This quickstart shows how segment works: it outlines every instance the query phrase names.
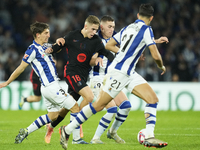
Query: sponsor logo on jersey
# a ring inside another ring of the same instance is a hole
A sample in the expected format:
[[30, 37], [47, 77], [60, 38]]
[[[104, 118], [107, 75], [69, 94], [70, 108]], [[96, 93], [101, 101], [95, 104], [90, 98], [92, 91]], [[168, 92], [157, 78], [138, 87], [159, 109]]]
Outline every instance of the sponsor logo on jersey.
[[29, 55], [25, 54], [24, 53], [24, 57], [22, 58], [27, 59], [28, 56], [29, 58]]
[[42, 54], [42, 58], [45, 58], [47, 56], [44, 54]]
[[84, 62], [85, 61], [87, 57], [84, 53], [81, 53], [77, 56], [77, 60], [80, 62]]
[[80, 40], [75, 40], [74, 38], [73, 42], [78, 42]]

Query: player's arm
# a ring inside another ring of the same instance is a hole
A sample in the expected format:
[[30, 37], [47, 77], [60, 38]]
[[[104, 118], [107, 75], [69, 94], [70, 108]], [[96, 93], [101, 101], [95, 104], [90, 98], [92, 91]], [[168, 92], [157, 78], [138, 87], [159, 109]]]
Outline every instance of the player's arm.
[[95, 53], [92, 57], [90, 61], [90, 66], [94, 66], [98, 65], [99, 62], [99, 66], [102, 66], [103, 68], [103, 59], [100, 57], [98, 57], [98, 53]]
[[163, 42], [168, 43], [169, 42], [168, 38], [164, 36], [162, 36], [158, 39], [153, 40], [156, 42], [154, 43], [165, 43]]
[[154, 60], [156, 63], [158, 68], [162, 70], [161, 76], [162, 75], [166, 72], [166, 69], [164, 65], [163, 64], [162, 58], [158, 50], [156, 45], [154, 44], [152, 45], [151, 45], [148, 47]]
[[26, 68], [29, 64], [25, 62], [22, 60], [21, 64], [19, 65], [11, 75], [7, 81], [3, 83], [0, 83], [0, 88], [4, 87], [8, 85], [18, 77]]
[[115, 53], [118, 53], [119, 49], [120, 48], [115, 45], [119, 44], [112, 38], [107, 42], [109, 43], [106, 43], [105, 47], [106, 49], [111, 51]]

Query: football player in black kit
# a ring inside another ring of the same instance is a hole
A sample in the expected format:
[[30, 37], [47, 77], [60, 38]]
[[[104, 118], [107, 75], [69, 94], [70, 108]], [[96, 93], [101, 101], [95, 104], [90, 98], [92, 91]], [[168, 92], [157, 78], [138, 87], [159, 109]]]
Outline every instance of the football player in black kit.
[[[99, 19], [95, 16], [89, 15], [85, 21], [84, 28], [81, 30], [77, 30], [69, 32], [64, 38], [59, 38], [64, 42], [58, 43], [52, 47], [53, 51], [47, 52], [56, 53], [61, 49], [66, 51], [68, 56], [68, 60], [64, 70], [64, 76], [68, 85], [68, 92], [74, 97], [77, 102], [81, 95], [84, 98], [80, 105], [80, 110], [87, 104], [92, 102], [94, 98], [94, 94], [90, 88], [86, 83], [91, 65], [97, 65], [98, 63], [102, 64], [102, 59], [98, 57], [96, 53], [106, 56], [111, 62], [114, 58], [114, 55], [110, 51], [106, 50], [103, 44], [101, 39], [96, 34], [98, 30], [100, 23]], [[80, 126], [73, 132], [73, 139], [72, 144], [89, 144], [80, 138]], [[57, 124], [63, 120], [65, 116], [65, 111], [64, 113], [61, 109], [59, 117], [49, 127], [54, 128]], [[72, 114], [71, 112], [70, 121], [72, 121], [76, 117], [76, 113]]]

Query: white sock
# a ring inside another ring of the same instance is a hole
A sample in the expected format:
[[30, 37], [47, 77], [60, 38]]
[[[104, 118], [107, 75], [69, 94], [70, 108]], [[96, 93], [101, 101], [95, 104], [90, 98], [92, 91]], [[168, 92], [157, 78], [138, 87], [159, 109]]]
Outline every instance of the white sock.
[[[73, 135], [73, 140], [79, 140], [80, 138], [80, 126], [78, 126], [78, 127], [74, 129], [72, 133]], [[70, 116], [70, 122], [72, 122], [76, 117], [78, 113], [71, 113]]]
[[154, 130], [156, 122], [156, 117], [157, 107], [157, 103], [155, 104], [147, 104], [145, 108], [145, 114], [149, 114], [149, 115], [146, 119], [146, 129], [145, 138], [155, 137], [154, 136]]
[[110, 129], [110, 130], [112, 133], [116, 133], [118, 129], [123, 123], [126, 119], [129, 113], [131, 108], [131, 104], [130, 101], [126, 100], [124, 101], [123, 101], [119, 107], [119, 109], [117, 113], [114, 121]]
[[108, 127], [113, 118], [117, 111], [117, 106], [113, 106], [115, 107], [111, 107], [107, 109], [107, 113], [102, 117], [97, 128], [94, 136], [93, 139], [100, 139], [100, 138], [103, 133]]
[[83, 109], [79, 112], [74, 120], [64, 128], [66, 133], [66, 134], [70, 135], [74, 129], [78, 127], [79, 126], [84, 122], [90, 117], [94, 114], [96, 113], [96, 111], [92, 105], [91, 103], [89, 104], [82, 108]]
[[43, 115], [39, 117], [28, 127], [27, 126], [28, 131], [28, 135], [29, 134], [36, 130], [40, 128], [44, 125], [50, 123], [51, 121], [47, 114], [45, 115]]

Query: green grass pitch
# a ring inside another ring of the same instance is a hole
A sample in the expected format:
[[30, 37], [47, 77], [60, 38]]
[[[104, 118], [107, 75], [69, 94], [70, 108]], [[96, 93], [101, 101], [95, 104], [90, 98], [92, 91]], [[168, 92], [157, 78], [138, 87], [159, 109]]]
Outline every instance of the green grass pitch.
[[[69, 123], [69, 115], [54, 129], [54, 133], [52, 135], [51, 143], [47, 145], [44, 141], [45, 131], [46, 133], [45, 127], [42, 128], [32, 133], [20, 144], [14, 144], [14, 140], [20, 128], [24, 128], [28, 126], [37, 118], [41, 115], [46, 114], [46, 111], [37, 111], [33, 110], [29, 111], [8, 111], [0, 110], [0, 150], [62, 150], [59, 140], [59, 134], [58, 129], [61, 125], [65, 125]], [[168, 142], [168, 146], [161, 149], [170, 150], [200, 150], [200, 112], [196, 111], [157, 111], [157, 121], [155, 131], [155, 137]], [[71, 145], [72, 137], [71, 135], [70, 138], [68, 148], [70, 150], [144, 150], [149, 148], [143, 146], [138, 143], [137, 138], [137, 134], [139, 130], [145, 128], [145, 123], [144, 116], [142, 111], [131, 111], [125, 123], [120, 127], [118, 131], [118, 135], [126, 141], [126, 144], [118, 144], [111, 140], [106, 137], [107, 129], [104, 133], [100, 139], [106, 144], [96, 145], [89, 144], [87, 145]], [[105, 111], [102, 111], [91, 117], [88, 121], [83, 124], [84, 140], [89, 143], [94, 134], [97, 126], [100, 119], [105, 113]], [[155, 149], [154, 147], [149, 149]]]

